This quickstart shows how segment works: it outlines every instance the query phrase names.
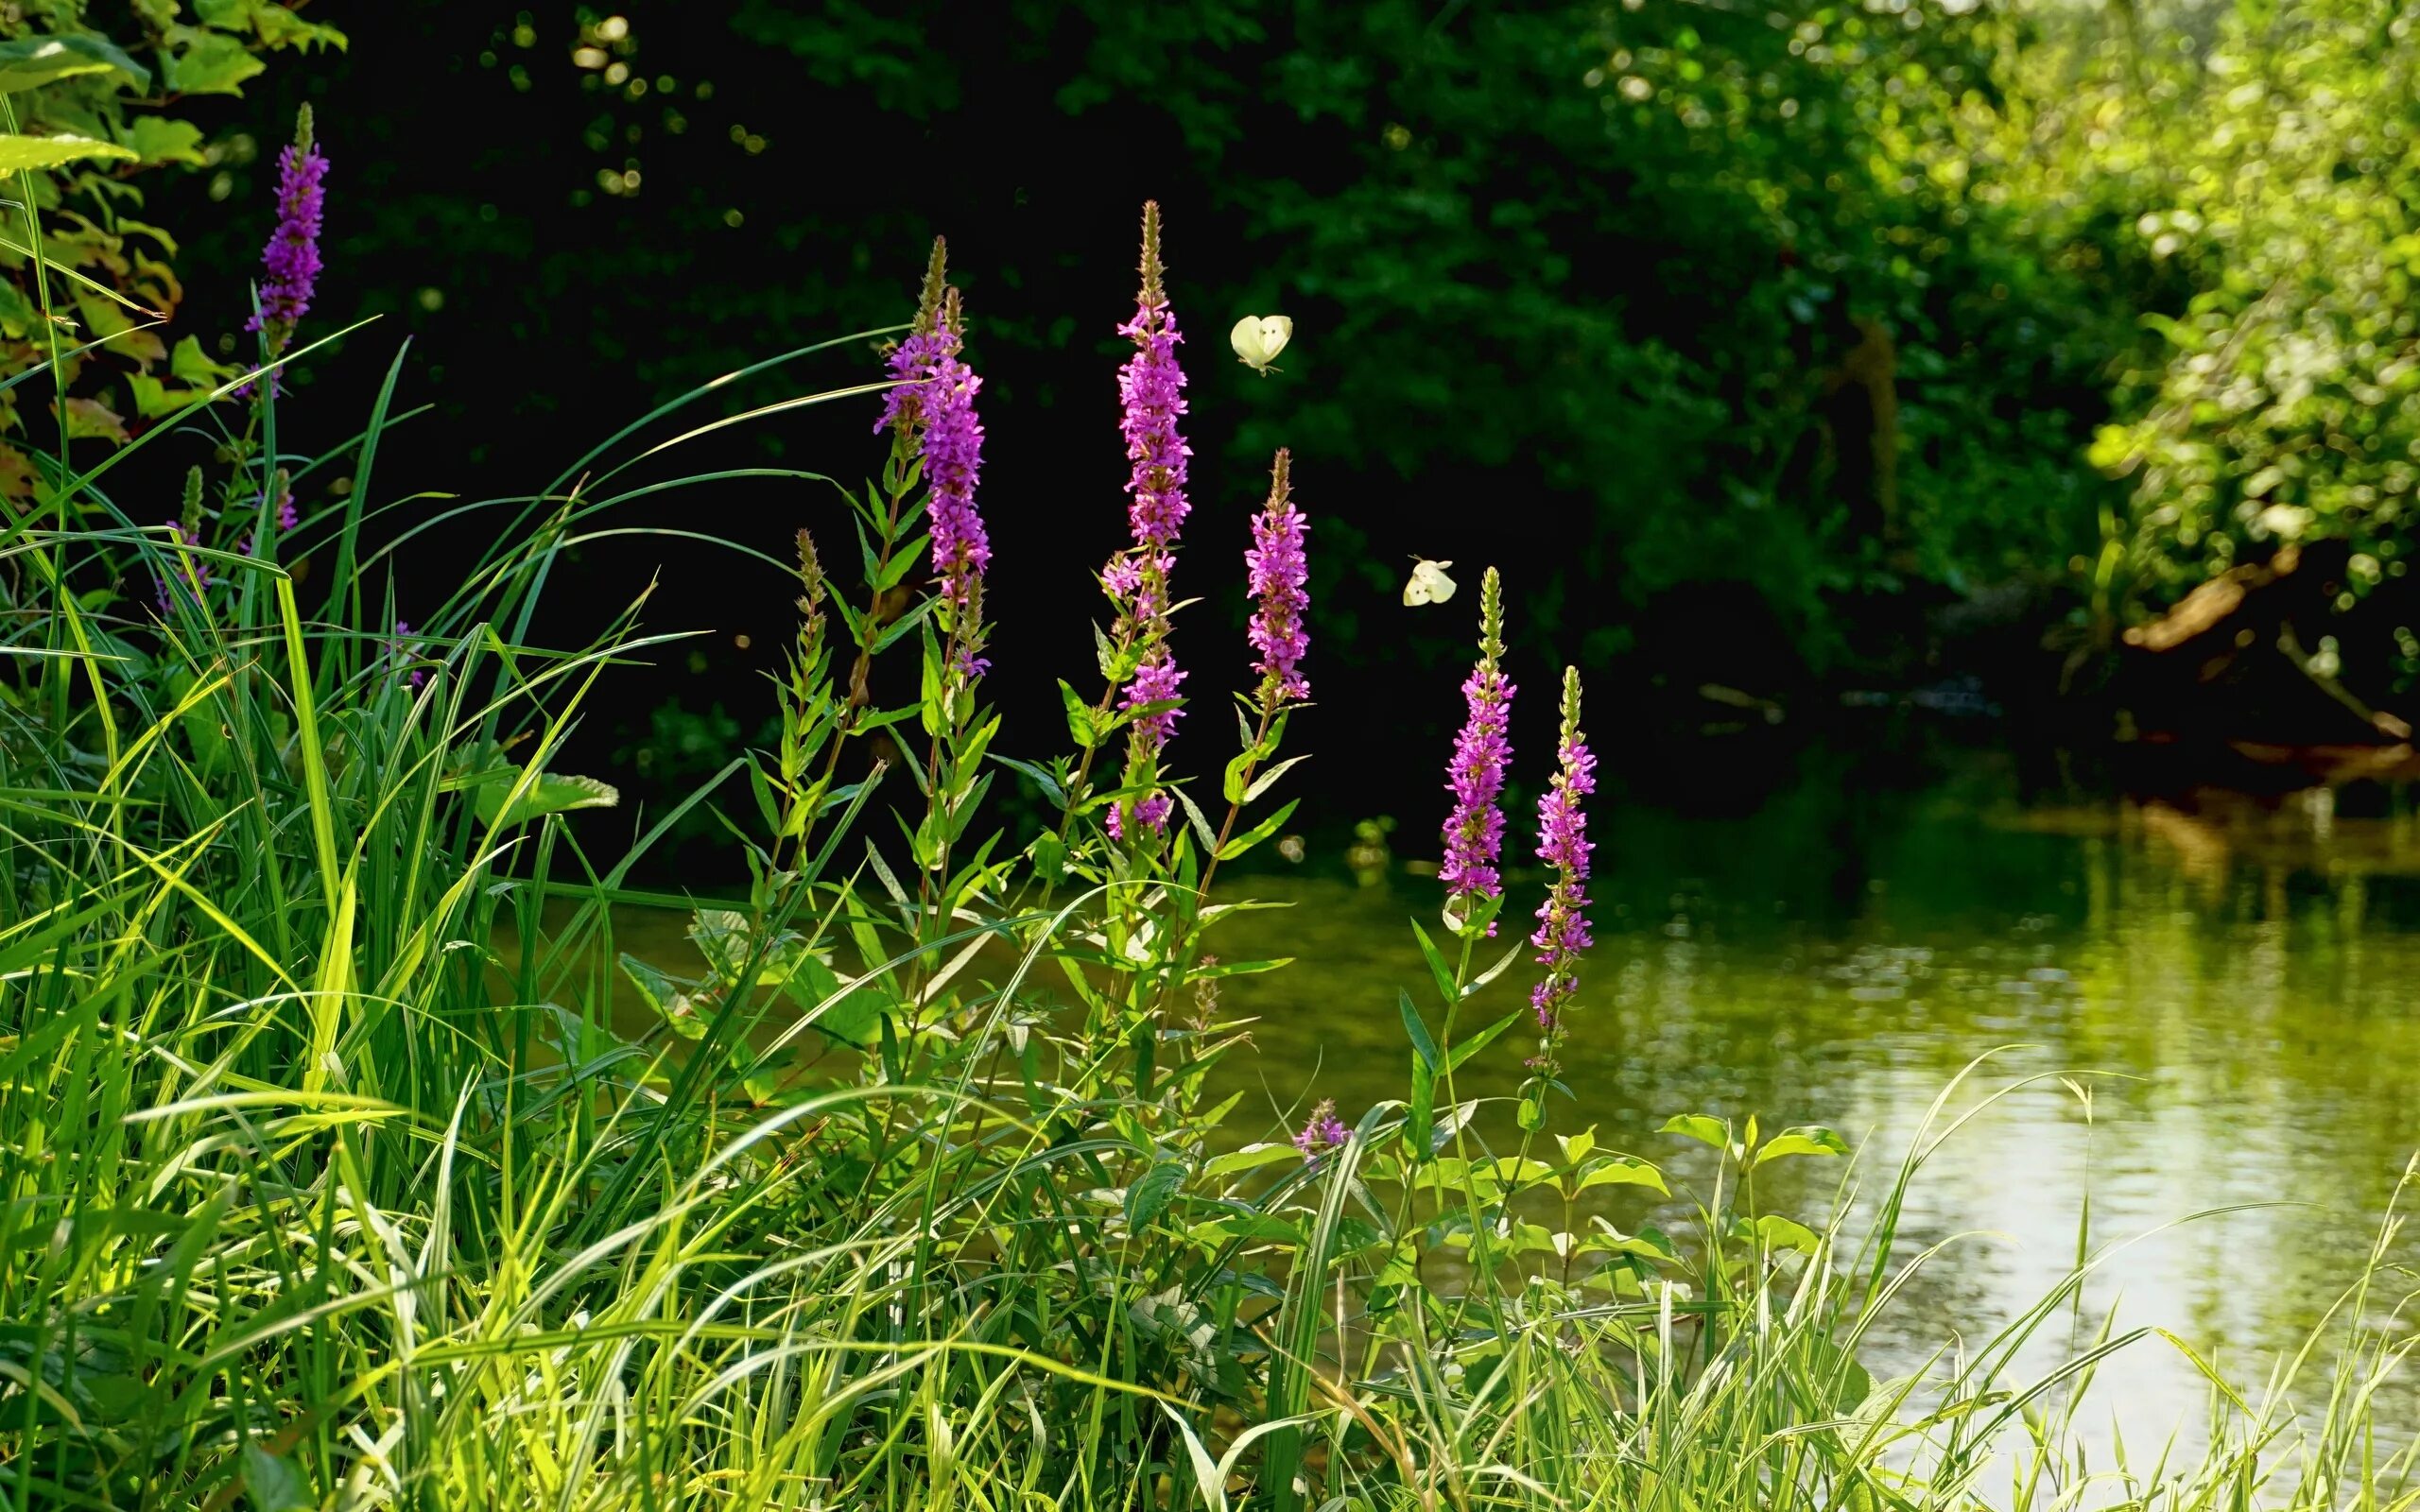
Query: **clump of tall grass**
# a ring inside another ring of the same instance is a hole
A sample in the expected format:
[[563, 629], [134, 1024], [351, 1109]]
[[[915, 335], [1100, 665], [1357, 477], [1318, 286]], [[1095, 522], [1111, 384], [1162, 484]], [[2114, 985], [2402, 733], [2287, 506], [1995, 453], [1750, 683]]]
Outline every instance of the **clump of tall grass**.
[[[1714, 1178], [1660, 1227], [1616, 1228], [1606, 1194], [1671, 1197], [1659, 1166], [1558, 1123], [1557, 1044], [1585, 1025], [1584, 748], [1570, 679], [1535, 1006], [1474, 1029], [1457, 1010], [1527, 953], [1494, 949], [1509, 708], [1494, 574], [1448, 842], [1461, 861], [1420, 998], [1404, 993], [1406, 1096], [1252, 1143], [1204, 1089], [1243, 1032], [1217, 1005], [1221, 979], [1283, 964], [1213, 960], [1217, 871], [1279, 832], [1286, 727], [1305, 699], [1301, 514], [1282, 453], [1247, 570], [1263, 679], [1239, 696], [1238, 753], [1200, 791], [1172, 766], [1184, 404], [1153, 215], [1124, 392], [1134, 542], [1097, 576], [1109, 599], [1093, 692], [1063, 682], [1070, 748], [1046, 762], [1002, 755], [988, 706], [977, 379], [938, 249], [915, 321], [782, 354], [751, 371], [828, 363], [895, 335], [889, 373], [696, 423], [716, 385], [662, 405], [527, 497], [373, 505], [396, 369], [354, 439], [308, 456], [276, 438], [276, 380], [292, 330], [146, 446], [199, 438], [210, 451], [165, 527], [140, 521], [62, 450], [0, 545], [0, 1503], [39, 1507], [1495, 1507], [2411, 1506], [2413, 1449], [2375, 1398], [2411, 1345], [2379, 1322], [2384, 1251], [2313, 1343], [2252, 1400], [2216, 1376], [2204, 1449], [2177, 1460], [2084, 1472], [2073, 1425], [2106, 1334], [2040, 1379], [2017, 1381], [2013, 1357], [2079, 1296], [2084, 1270], [2008, 1328], [1887, 1383], [1868, 1375], [1866, 1341], [1913, 1271], [1895, 1221], [1927, 1143], [1888, 1177], [1876, 1220], [1800, 1222], [1748, 1199], [1772, 1161], [1848, 1161], [1837, 1134], [1683, 1115], [1664, 1133], [1713, 1147]], [[801, 611], [771, 749], [748, 751], [612, 856], [568, 816], [614, 801], [607, 784], [558, 770], [565, 737], [611, 665], [659, 647], [631, 607], [571, 651], [531, 644], [536, 607], [572, 553], [638, 498], [734, 474], [634, 482], [634, 464], [722, 427], [883, 392], [890, 453], [868, 490], [753, 467], [829, 491], [784, 573]], [[695, 912], [698, 975], [616, 951], [614, 921], [648, 849], [698, 805], [734, 809], [752, 879], [745, 899]], [[415, 627], [398, 627], [389, 567], [421, 534], [461, 517], [493, 520], [493, 545]], [[1540, 1038], [1507, 1149], [1456, 1077], [1533, 1014]], [[1053, 819], [1022, 836], [986, 829], [983, 797], [1003, 773], [1041, 795]], [[883, 658], [920, 665], [913, 702], [875, 703]], [[611, 1012], [619, 987], [653, 1013], [639, 1031]], [[857, 573], [826, 568], [854, 537]]]

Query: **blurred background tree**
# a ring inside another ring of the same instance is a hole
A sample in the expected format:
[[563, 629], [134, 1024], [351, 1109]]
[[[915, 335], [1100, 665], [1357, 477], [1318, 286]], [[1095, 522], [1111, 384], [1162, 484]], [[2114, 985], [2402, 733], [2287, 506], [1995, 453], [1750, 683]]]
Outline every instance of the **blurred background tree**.
[[[1971, 676], [2003, 706], [2055, 711], [2076, 667], [2211, 576], [2295, 542], [2344, 541], [2327, 668], [2372, 701], [2398, 698], [2416, 651], [2399, 592], [2413, 458], [2411, 7], [2385, 0], [1783, 4], [1384, 0], [1330, 8], [1263, 0], [868, 5], [843, 0], [691, 0], [519, 8], [486, 0], [351, 8], [321, 0], [304, 13], [344, 27], [350, 53], [259, 79], [171, 194], [195, 330], [232, 332], [266, 221], [266, 167], [230, 144], [274, 140], [308, 96], [333, 156], [326, 316], [388, 315], [361, 342], [418, 338], [407, 393], [433, 405], [395, 486], [512, 490], [653, 397], [789, 345], [902, 318], [928, 236], [949, 234], [987, 384], [1001, 663], [1062, 667], [1087, 643], [1088, 578], [1119, 533], [1112, 373], [1136, 204], [1168, 205], [1176, 306], [1188, 332], [1201, 477], [1190, 660], [1212, 689], [1240, 674], [1232, 561], [1271, 447], [1290, 443], [1314, 533], [1316, 661], [1332, 668], [1420, 673], [1463, 654], [1464, 616], [1395, 603], [1410, 554], [1506, 568], [1525, 653], [1577, 659], [1646, 726], [1704, 719], [1710, 684], [1754, 707], [1837, 708], [1841, 690], [1921, 688]], [[755, 701], [785, 599], [735, 590], [716, 559], [667, 574], [651, 618], [719, 632], [656, 684], [674, 710], [631, 709], [620, 749], [685, 748]], [[1321, 717], [1440, 726], [1451, 708], [1398, 707], [1410, 678], [1328, 678]], [[821, 502], [734, 488], [712, 523], [775, 554]], [[808, 419], [747, 443], [846, 472], [871, 414]], [[1297, 319], [1282, 377], [1255, 378], [1223, 352], [1224, 327], [1247, 311]], [[355, 420], [381, 359], [298, 373], [295, 403]], [[596, 561], [600, 592], [654, 565]]]

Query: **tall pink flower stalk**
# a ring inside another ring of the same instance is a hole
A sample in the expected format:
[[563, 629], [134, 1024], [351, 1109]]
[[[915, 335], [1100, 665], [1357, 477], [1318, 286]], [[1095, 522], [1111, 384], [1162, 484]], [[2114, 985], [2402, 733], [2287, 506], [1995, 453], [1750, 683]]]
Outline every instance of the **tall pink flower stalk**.
[[319, 245], [324, 208], [324, 179], [329, 163], [315, 143], [312, 109], [306, 104], [300, 110], [296, 140], [282, 150], [279, 161], [277, 225], [263, 252], [264, 275], [259, 291], [259, 307], [246, 329], [267, 333], [271, 352], [282, 351], [309, 308], [322, 266]]
[[[1491, 566], [1482, 578], [1481, 656], [1462, 687], [1468, 712], [1449, 763], [1447, 786], [1456, 801], [1443, 830], [1443, 856], [1439, 874], [1447, 890], [1450, 912], [1458, 919], [1468, 919], [1482, 902], [1501, 896], [1502, 886], [1497, 866], [1506, 819], [1498, 806], [1512, 752], [1508, 730], [1515, 687], [1500, 670], [1502, 619], [1500, 576]], [[1491, 920], [1484, 933], [1493, 936], [1495, 928]]]
[[1582, 686], [1576, 668], [1565, 667], [1557, 772], [1538, 805], [1539, 830], [1536, 854], [1554, 873], [1548, 896], [1537, 912], [1538, 927], [1530, 938], [1547, 973], [1532, 991], [1531, 1002], [1542, 1035], [1541, 1064], [1552, 1067], [1564, 1035], [1563, 1013], [1578, 989], [1578, 957], [1592, 942], [1586, 910], [1592, 843], [1588, 838], [1582, 799], [1594, 792], [1596, 758], [1589, 749], [1580, 725]]
[[1299, 667], [1309, 642], [1305, 621], [1308, 606], [1305, 538], [1309, 524], [1290, 500], [1289, 453], [1282, 449], [1275, 454], [1270, 497], [1251, 526], [1254, 544], [1245, 552], [1249, 592], [1255, 605], [1248, 626], [1248, 637], [1258, 655], [1254, 667], [1261, 676], [1256, 696], [1264, 715], [1309, 696], [1309, 687]]
[[920, 311], [918, 329], [889, 355], [889, 369], [899, 384], [889, 392], [875, 430], [906, 428], [921, 456], [926, 489], [931, 566], [947, 610], [955, 667], [970, 679], [986, 671], [989, 662], [976, 654], [981, 644], [980, 596], [992, 552], [976, 494], [981, 468], [984, 430], [974, 406], [982, 381], [961, 358], [963, 318], [960, 292], [942, 281], [946, 247], [937, 238], [927, 283], [926, 309]]
[[[1140, 649], [1139, 662], [1118, 702], [1131, 712], [1179, 700], [1185, 673], [1178, 668], [1170, 643], [1168, 576], [1184, 522], [1190, 510], [1186, 489], [1190, 451], [1178, 426], [1187, 408], [1184, 393], [1187, 382], [1174, 352], [1182, 338], [1165, 290], [1159, 208], [1154, 200], [1144, 205], [1140, 290], [1135, 317], [1117, 328], [1136, 348], [1118, 373], [1122, 431], [1130, 462], [1129, 516], [1132, 543], [1110, 562], [1101, 578]], [[1173, 732], [1180, 711], [1172, 706], [1138, 715], [1131, 724], [1127, 767], [1130, 782], [1155, 781], [1159, 754]], [[1173, 803], [1168, 794], [1156, 788], [1132, 803], [1133, 822], [1145, 831], [1164, 833]], [[1123, 839], [1129, 831], [1121, 804], [1111, 809], [1107, 824], [1113, 835]]]

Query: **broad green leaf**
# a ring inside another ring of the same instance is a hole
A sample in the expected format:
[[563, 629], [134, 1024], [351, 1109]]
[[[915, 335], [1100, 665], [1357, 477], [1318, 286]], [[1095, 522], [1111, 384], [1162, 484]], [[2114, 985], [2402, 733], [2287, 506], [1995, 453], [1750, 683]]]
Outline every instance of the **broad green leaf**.
[[172, 376], [186, 383], [206, 387], [216, 387], [237, 376], [241, 369], [230, 365], [215, 362], [205, 355], [197, 337], [189, 335], [178, 340], [171, 352], [169, 362]]
[[843, 992], [839, 976], [824, 962], [802, 951], [783, 980], [784, 991], [804, 1012], [819, 1012], [811, 1026], [827, 1038], [864, 1049], [878, 1042], [885, 1000], [879, 992], [859, 984]]
[[242, 1452], [242, 1479], [247, 1495], [256, 1512], [308, 1512], [319, 1503], [309, 1492], [302, 1470], [288, 1459], [271, 1453], [255, 1443], [247, 1443]]
[[1096, 730], [1092, 708], [1086, 704], [1064, 679], [1059, 680], [1071, 740], [1080, 748], [1090, 748], [1098, 743], [1098, 736]]
[[157, 419], [177, 413], [205, 400], [210, 390], [182, 387], [171, 387], [147, 373], [128, 374], [128, 382], [139, 415], [146, 419]]
[[1155, 1164], [1128, 1188], [1125, 1205], [1125, 1215], [1130, 1230], [1138, 1231], [1148, 1227], [1172, 1205], [1184, 1179], [1185, 1168], [1182, 1162], [1164, 1160]]
[[1755, 1219], [1754, 1231], [1760, 1243], [1769, 1249], [1793, 1249], [1808, 1255], [1814, 1254], [1819, 1246], [1819, 1239], [1815, 1232], [1804, 1225], [1784, 1216], [1770, 1214]]
[[1817, 1125], [1804, 1125], [1784, 1130], [1760, 1146], [1749, 1163], [1752, 1168], [1772, 1160], [1794, 1156], [1840, 1157], [1849, 1153], [1846, 1142], [1836, 1131]]
[[1668, 1190], [1659, 1171], [1652, 1164], [1633, 1157], [1617, 1155], [1599, 1156], [1592, 1160], [1577, 1183], [1575, 1190], [1583, 1190], [1603, 1185], [1631, 1185], [1646, 1187], [1667, 1195]]
[[0, 43], [0, 94], [16, 93], [66, 77], [114, 71], [130, 79], [138, 92], [148, 88], [150, 73], [106, 38], [87, 33], [26, 37]]
[[687, 934], [715, 974], [728, 981], [736, 979], [747, 963], [753, 947], [752, 930], [746, 916], [733, 909], [702, 908], [695, 910]]
[[1729, 1133], [1726, 1124], [1705, 1115], [1674, 1115], [1666, 1122], [1659, 1132], [1680, 1135], [1708, 1145], [1720, 1152], [1729, 1148]]
[[14, 173], [21, 170], [48, 168], [89, 158], [132, 160], [137, 155], [127, 147], [88, 138], [68, 135], [40, 137], [0, 133], [0, 173]]
[[491, 829], [506, 829], [544, 816], [579, 810], [614, 807], [620, 802], [618, 789], [600, 781], [585, 777], [541, 773], [507, 810], [506, 803], [519, 779], [516, 773], [499, 772], [480, 781], [473, 790], [474, 806], [481, 818]]

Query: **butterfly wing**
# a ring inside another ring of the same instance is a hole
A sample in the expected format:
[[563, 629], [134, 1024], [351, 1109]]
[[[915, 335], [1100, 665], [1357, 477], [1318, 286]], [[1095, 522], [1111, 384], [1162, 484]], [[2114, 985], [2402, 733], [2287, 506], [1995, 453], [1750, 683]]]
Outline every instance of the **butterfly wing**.
[[1257, 370], [1265, 370], [1272, 352], [1267, 348], [1263, 333], [1263, 321], [1259, 317], [1246, 316], [1239, 319], [1231, 330], [1231, 345], [1239, 360]]
[[1283, 351], [1290, 340], [1293, 323], [1289, 317], [1272, 316], [1262, 318], [1260, 322], [1264, 362], [1273, 361]]

